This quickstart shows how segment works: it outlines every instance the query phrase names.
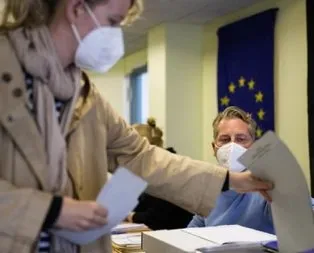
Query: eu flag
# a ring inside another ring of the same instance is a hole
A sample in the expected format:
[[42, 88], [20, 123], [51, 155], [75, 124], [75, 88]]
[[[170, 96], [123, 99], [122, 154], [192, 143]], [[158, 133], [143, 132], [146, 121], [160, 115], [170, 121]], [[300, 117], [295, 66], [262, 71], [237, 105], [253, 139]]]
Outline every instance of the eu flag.
[[233, 105], [238, 107], [251, 114], [256, 121], [258, 126], [256, 134], [259, 138], [266, 130], [274, 130], [274, 42], [275, 24], [277, 9], [271, 9], [222, 27], [218, 31], [219, 44], [218, 57], [218, 105], [219, 111], [223, 111], [227, 107]]

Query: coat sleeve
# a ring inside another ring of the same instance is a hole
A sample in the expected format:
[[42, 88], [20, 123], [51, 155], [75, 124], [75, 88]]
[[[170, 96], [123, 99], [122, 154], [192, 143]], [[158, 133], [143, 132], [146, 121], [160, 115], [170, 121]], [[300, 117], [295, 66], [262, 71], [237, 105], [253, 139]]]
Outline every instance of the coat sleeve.
[[127, 168], [144, 179], [149, 183], [149, 188], [147, 192], [156, 197], [166, 200], [183, 208], [191, 212], [207, 216], [210, 210], [214, 207], [216, 199], [220, 193], [227, 173], [226, 169], [204, 162], [173, 154], [163, 149], [151, 145], [143, 138], [120, 117], [106, 101], [102, 100], [101, 104], [104, 116], [107, 134], [107, 150], [109, 158], [116, 157], [118, 164]]
[[52, 195], [48, 193], [43, 192], [32, 189], [17, 188], [7, 181], [0, 178], [0, 246], [1, 252], [8, 252], [11, 242], [16, 246], [12, 247], [21, 248], [27, 245], [33, 245], [37, 240], [38, 236], [46, 217], [47, 213], [52, 201]]

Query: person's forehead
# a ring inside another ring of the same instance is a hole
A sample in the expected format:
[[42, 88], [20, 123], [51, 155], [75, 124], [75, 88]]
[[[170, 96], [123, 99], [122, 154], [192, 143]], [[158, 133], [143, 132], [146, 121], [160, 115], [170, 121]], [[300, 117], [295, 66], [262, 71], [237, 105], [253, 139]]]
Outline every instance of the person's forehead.
[[249, 131], [249, 125], [245, 122], [242, 120], [238, 118], [233, 118], [229, 119], [222, 119], [219, 123], [217, 129], [219, 134], [237, 133], [237, 132], [242, 133], [248, 133]]

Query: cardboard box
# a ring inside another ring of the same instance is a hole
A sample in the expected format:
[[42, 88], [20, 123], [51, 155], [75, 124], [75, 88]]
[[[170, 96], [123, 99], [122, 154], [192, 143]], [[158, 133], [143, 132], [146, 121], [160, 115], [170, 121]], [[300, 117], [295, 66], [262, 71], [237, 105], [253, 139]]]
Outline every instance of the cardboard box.
[[184, 232], [180, 230], [163, 230], [159, 231], [145, 232], [142, 235], [142, 249], [147, 253], [163, 253], [161, 252], [170, 253], [194, 253], [197, 248], [206, 247], [212, 243], [207, 240], [203, 239]]
[[147, 232], [142, 233], [142, 249], [147, 253], [160, 253], [164, 252], [169, 253], [194, 253], [201, 248], [206, 248], [206, 251], [217, 252], [217, 251], [230, 252], [243, 252], [243, 250], [261, 248], [261, 243], [276, 240], [276, 236], [266, 233], [237, 225], [228, 225], [224, 226], [182, 229], [174, 230], [166, 230]]

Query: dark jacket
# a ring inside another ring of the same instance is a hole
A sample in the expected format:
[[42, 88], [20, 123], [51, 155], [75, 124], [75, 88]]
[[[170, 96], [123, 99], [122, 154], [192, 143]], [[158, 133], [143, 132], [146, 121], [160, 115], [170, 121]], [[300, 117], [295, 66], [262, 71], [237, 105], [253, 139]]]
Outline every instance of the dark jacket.
[[[140, 196], [138, 206], [134, 210], [133, 223], [143, 223], [151, 229], [153, 230], [168, 229], [174, 229], [183, 228], [187, 227], [193, 216], [193, 214], [175, 205], [161, 199], [152, 196], [145, 193]], [[168, 152], [176, 153], [173, 148], [167, 148]]]

